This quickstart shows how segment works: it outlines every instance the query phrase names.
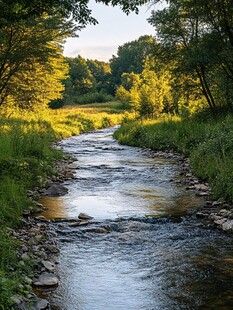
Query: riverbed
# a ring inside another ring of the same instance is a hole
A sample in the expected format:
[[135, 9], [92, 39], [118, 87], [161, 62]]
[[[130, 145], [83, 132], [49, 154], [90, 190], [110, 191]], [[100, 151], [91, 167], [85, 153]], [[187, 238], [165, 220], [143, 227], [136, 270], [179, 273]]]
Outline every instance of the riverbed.
[[[49, 208], [43, 215], [50, 219], [64, 219], [68, 220], [54, 223], [60, 249], [58, 272], [60, 279], [60, 285], [49, 297], [53, 310], [142, 310], [233, 309], [233, 244], [232, 237], [217, 230], [196, 219], [191, 211], [204, 205], [204, 198], [196, 196], [194, 192], [187, 191], [182, 181], [184, 177], [180, 175], [180, 167], [176, 159], [158, 157], [148, 150], [120, 145], [111, 137], [116, 128], [109, 128], [91, 133], [69, 138], [60, 142], [59, 147], [76, 159], [73, 163], [75, 178], [65, 183], [69, 191], [65, 196], [57, 198], [43, 198], [43, 204]], [[81, 211], [93, 217], [90, 224], [76, 227], [69, 224], [69, 220], [77, 218]]]

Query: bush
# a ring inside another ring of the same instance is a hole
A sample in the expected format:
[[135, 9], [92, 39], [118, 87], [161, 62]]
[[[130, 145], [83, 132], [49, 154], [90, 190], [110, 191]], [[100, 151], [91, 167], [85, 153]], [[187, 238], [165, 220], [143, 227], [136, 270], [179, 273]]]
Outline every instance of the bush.
[[99, 103], [102, 103], [112, 101], [114, 100], [114, 98], [113, 96], [102, 93], [89, 93], [84, 95], [83, 95], [76, 98], [75, 101], [76, 103], [81, 104]]

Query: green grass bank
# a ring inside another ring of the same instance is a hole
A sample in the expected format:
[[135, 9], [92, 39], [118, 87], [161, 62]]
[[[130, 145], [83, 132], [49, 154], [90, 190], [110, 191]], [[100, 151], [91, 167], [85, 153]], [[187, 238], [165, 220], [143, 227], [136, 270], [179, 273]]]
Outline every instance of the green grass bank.
[[125, 144], [133, 146], [147, 147], [156, 150], [171, 150], [176, 151], [190, 158], [192, 169], [194, 174], [201, 179], [208, 182], [212, 190], [213, 198], [218, 198], [222, 197], [231, 202], [233, 201], [233, 115], [224, 116], [214, 119], [211, 117], [200, 115], [195, 117], [183, 120], [176, 118], [170, 119], [135, 121], [125, 122], [119, 130], [115, 133], [115, 137], [121, 144]]
[[9, 117], [0, 116], [0, 223], [0, 310], [9, 309], [12, 305], [11, 296], [17, 294], [29, 294], [22, 285], [26, 267], [30, 273], [30, 264], [23, 267], [18, 265], [19, 259], [16, 252], [21, 243], [13, 239], [9, 233], [9, 228], [16, 228], [21, 226], [22, 211], [26, 209], [32, 209], [35, 207], [33, 202], [27, 197], [27, 191], [36, 187], [42, 188], [45, 184], [47, 175], [54, 173], [54, 160], [63, 158], [64, 155], [52, 147], [52, 143], [62, 138], [67, 137], [89, 131], [119, 124], [125, 116], [120, 104], [112, 102], [107, 104], [97, 105], [91, 105], [87, 107], [75, 107], [56, 110], [48, 110], [36, 114], [30, 113], [18, 114], [16, 113]]

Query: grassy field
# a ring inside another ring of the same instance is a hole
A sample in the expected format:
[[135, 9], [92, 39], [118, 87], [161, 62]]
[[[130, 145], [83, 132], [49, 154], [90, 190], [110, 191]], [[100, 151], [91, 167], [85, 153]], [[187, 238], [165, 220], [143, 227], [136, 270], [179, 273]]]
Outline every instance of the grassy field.
[[18, 262], [16, 249], [19, 245], [14, 242], [8, 233], [8, 227], [15, 228], [19, 226], [23, 209], [33, 208], [33, 203], [27, 198], [27, 191], [35, 187], [43, 187], [46, 179], [46, 175], [53, 173], [53, 163], [55, 159], [62, 158], [63, 154], [52, 148], [51, 144], [56, 140], [89, 131], [119, 124], [125, 116], [122, 106], [116, 102], [112, 102], [107, 104], [100, 104], [78, 107], [68, 107], [57, 110], [49, 110], [37, 113], [12, 114], [10, 119], [0, 115], [0, 226], [0, 309], [7, 309], [11, 305], [10, 296], [20, 290], [20, 268], [17, 263]]
[[197, 116], [186, 120], [181, 120], [177, 117], [172, 119], [150, 120], [126, 122], [117, 132], [115, 136], [121, 143], [136, 146], [146, 147], [157, 150], [172, 150], [177, 151], [189, 157], [191, 162], [193, 173], [201, 179], [209, 182], [212, 189], [213, 197], [216, 198], [222, 197], [231, 202], [233, 201], [233, 115], [228, 115], [217, 118]]

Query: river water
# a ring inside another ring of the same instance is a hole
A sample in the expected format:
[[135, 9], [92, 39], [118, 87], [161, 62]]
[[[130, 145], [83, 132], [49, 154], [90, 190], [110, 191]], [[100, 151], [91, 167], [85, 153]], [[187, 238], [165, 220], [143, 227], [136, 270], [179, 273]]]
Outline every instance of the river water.
[[[202, 223], [187, 211], [202, 206], [204, 201], [189, 191], [182, 185], [179, 166], [174, 160], [155, 157], [150, 151], [119, 145], [112, 137], [115, 127], [63, 140], [59, 145], [63, 150], [76, 158], [75, 180], [66, 183], [70, 193], [61, 198], [44, 198], [43, 203], [50, 208], [44, 215], [50, 218], [76, 218], [81, 211], [93, 216], [93, 224], [81, 227], [73, 227], [67, 222], [54, 224], [57, 232], [60, 249], [58, 271], [61, 282], [60, 286], [49, 296], [53, 310], [144, 310], [233, 309], [233, 238]], [[100, 233], [103, 228], [109, 233]]]

